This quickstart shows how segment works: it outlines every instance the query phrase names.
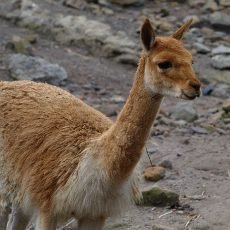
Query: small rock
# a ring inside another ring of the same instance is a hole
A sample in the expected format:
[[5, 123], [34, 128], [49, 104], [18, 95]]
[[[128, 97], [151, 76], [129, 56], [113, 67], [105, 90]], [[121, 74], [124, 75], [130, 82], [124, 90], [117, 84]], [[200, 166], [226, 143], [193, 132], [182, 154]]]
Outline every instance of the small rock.
[[184, 120], [188, 122], [192, 122], [199, 118], [198, 117], [197, 113], [191, 104], [183, 103], [178, 103], [171, 112], [171, 115], [174, 119], [179, 120]]
[[211, 53], [214, 55], [221, 54], [230, 54], [230, 47], [228, 46], [220, 45], [217, 47], [212, 49]]
[[142, 192], [142, 194], [143, 198], [141, 199], [139, 204], [141, 205], [150, 206], [173, 206], [178, 205], [179, 201], [179, 195], [176, 193], [172, 191], [156, 187], [153, 187], [153, 188]]
[[203, 8], [203, 10], [208, 11], [214, 11], [218, 10], [218, 6], [215, 0], [210, 0], [206, 1], [206, 3]]
[[210, 18], [210, 24], [211, 22], [212, 26], [218, 30], [223, 30], [227, 32], [228, 30], [229, 32], [230, 20], [230, 15], [222, 12], [215, 12], [211, 14], [209, 20]]
[[203, 96], [207, 96], [211, 94], [213, 91], [215, 87], [215, 85], [213, 84], [209, 84], [208, 86], [204, 87], [202, 87], [202, 94]]
[[8, 68], [10, 72], [11, 77], [14, 79], [19, 80], [29, 80], [36, 81], [45, 82], [56, 85], [61, 85], [66, 79], [67, 81], [67, 74], [64, 68], [59, 66], [58, 64], [52, 64], [47, 61], [44, 59], [37, 57], [33, 57], [20, 54], [13, 54], [15, 55], [11, 55], [8, 61]]
[[200, 21], [200, 20], [198, 16], [196, 15], [189, 15], [185, 17], [183, 21], [185, 24], [188, 20], [192, 19], [193, 19], [193, 20], [192, 24], [195, 25], [201, 22]]
[[211, 63], [213, 67], [216, 67], [214, 68], [222, 70], [225, 69], [230, 69], [230, 56], [224, 55], [217, 55], [212, 58], [212, 63]]
[[208, 130], [204, 128], [198, 127], [192, 127], [191, 129], [192, 133], [203, 134], [208, 134]]
[[209, 120], [210, 124], [215, 124], [219, 121], [221, 120], [224, 115], [224, 111], [220, 111], [216, 113], [211, 116]]
[[111, 102], [118, 104], [124, 103], [125, 101], [124, 97], [116, 95], [115, 95], [111, 98]]
[[230, 94], [230, 86], [226, 84], [217, 84], [213, 90], [211, 94], [213, 96], [223, 98], [229, 98]]
[[230, 1], [228, 0], [219, 0], [219, 4], [222, 6], [229, 7], [230, 5]]
[[152, 230], [175, 230], [177, 229], [169, 227], [162, 225], [155, 224], [152, 226]]
[[210, 48], [201, 43], [196, 42], [195, 44], [194, 42], [194, 47], [195, 47], [198, 53], [205, 54], [209, 53], [211, 51]]
[[172, 169], [173, 168], [172, 163], [172, 162], [168, 160], [166, 160], [162, 161], [159, 165], [160, 166], [167, 169]]
[[206, 1], [207, 0], [188, 0], [188, 3], [190, 7], [193, 7], [198, 8], [204, 5]]
[[199, 220], [195, 221], [194, 222], [192, 225], [192, 229], [195, 230], [208, 230], [212, 229], [212, 226], [206, 221], [202, 219], [197, 219]]
[[164, 178], [165, 174], [165, 168], [158, 166], [151, 167], [153, 166], [149, 167], [147, 167], [144, 171], [144, 178], [148, 181], [152, 181], [156, 182], [161, 179]]
[[143, 5], [145, 1], [143, 0], [106, 0], [109, 2], [124, 6], [137, 5]]
[[226, 113], [230, 113], [230, 99], [226, 99], [228, 100], [224, 101], [222, 108]]
[[30, 55], [32, 54], [32, 48], [29, 42], [25, 39], [21, 37], [17, 36], [13, 36], [11, 40], [11, 41], [6, 44], [6, 48], [8, 48], [12, 50], [17, 53], [25, 54]]
[[181, 143], [185, 145], [191, 144], [190, 143], [190, 138], [184, 138], [186, 139], [182, 139]]
[[33, 44], [37, 43], [38, 37], [37, 35], [33, 34], [29, 33], [31, 34], [26, 34], [23, 38], [30, 43]]
[[116, 58], [115, 59], [118, 63], [127, 64], [128, 64], [132, 65], [137, 66], [138, 60], [138, 56], [134, 54], [122, 54]]
[[85, 2], [81, 0], [64, 0], [63, 5], [74, 8], [79, 9], [81, 9], [85, 7]]
[[109, 117], [116, 116], [117, 114], [116, 108], [115, 105], [111, 104], [106, 104], [108, 105], [99, 105], [97, 108], [97, 109], [107, 116]]

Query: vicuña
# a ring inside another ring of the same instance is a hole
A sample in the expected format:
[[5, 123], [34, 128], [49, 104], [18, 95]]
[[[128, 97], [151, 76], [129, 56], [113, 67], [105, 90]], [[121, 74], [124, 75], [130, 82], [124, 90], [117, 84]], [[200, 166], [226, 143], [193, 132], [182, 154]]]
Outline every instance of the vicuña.
[[184, 24], [171, 36], [156, 36], [149, 20], [147, 18], [141, 27], [141, 39], [143, 46], [143, 50], [129, 96], [117, 119], [114, 124], [110, 119], [67, 92], [57, 87], [46, 84], [27, 81], [0, 82], [0, 182], [2, 203], [9, 203], [16, 207], [18, 214], [13, 223], [13, 229], [18, 230], [25, 229], [31, 214], [36, 216], [35, 230], [54, 230], [58, 221], [65, 221], [71, 217], [75, 217], [79, 222], [78, 230], [99, 230], [103, 228], [106, 218], [120, 213], [131, 199], [134, 189], [133, 176], [135, 167], [142, 156], [144, 146], [164, 96], [171, 96], [188, 100], [192, 100], [200, 95], [200, 82], [196, 77], [192, 67], [192, 56], [184, 47], [181, 41], [182, 36], [191, 24], [192, 20]]

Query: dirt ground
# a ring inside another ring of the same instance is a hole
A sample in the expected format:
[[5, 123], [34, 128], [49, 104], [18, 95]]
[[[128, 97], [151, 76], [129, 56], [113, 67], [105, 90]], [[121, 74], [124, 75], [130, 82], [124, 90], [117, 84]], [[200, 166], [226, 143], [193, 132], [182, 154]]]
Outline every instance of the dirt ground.
[[[157, 120], [147, 144], [148, 149], [155, 149], [150, 156], [154, 163], [158, 164], [164, 160], [169, 160], [174, 168], [167, 170], [165, 178], [156, 183], [141, 180], [141, 188], [145, 189], [154, 186], [164, 187], [180, 194], [181, 207], [177, 208], [141, 207], [134, 206], [125, 214], [120, 217], [108, 220], [106, 229], [136, 229], [147, 230], [158, 224], [170, 227], [173, 229], [230, 230], [230, 126], [222, 123], [217, 123], [213, 129], [203, 135], [192, 131], [193, 126], [210, 125], [214, 110], [220, 110], [224, 99], [212, 96], [203, 96], [191, 103], [197, 111], [199, 119], [193, 123], [187, 123], [183, 125], [162, 124], [161, 119]], [[5, 62], [11, 51], [5, 48], [5, 43], [10, 40], [13, 35], [23, 36], [34, 32], [37, 36], [37, 41], [32, 47], [34, 56], [39, 56], [48, 60], [52, 63], [58, 63], [66, 69], [69, 78], [64, 88], [78, 96], [87, 103], [100, 110], [115, 119], [125, 101], [117, 102], [114, 98], [126, 98], [129, 92], [136, 67], [132, 65], [119, 64], [112, 59], [102, 57], [91, 54], [81, 47], [61, 45], [53, 40], [49, 35], [38, 33], [25, 28], [19, 27], [8, 21], [0, 18], [0, 80], [11, 80]], [[119, 29], [126, 30], [127, 34], [134, 40], [140, 49], [137, 32], [137, 23], [131, 23], [135, 18], [140, 16], [139, 7], [122, 8], [118, 6], [114, 6], [115, 15], [111, 16], [102, 16], [99, 20], [108, 22], [114, 30]], [[210, 72], [209, 57], [197, 54], [195, 67], [201, 78], [205, 87], [208, 81], [202, 79], [202, 75]], [[200, 15], [203, 13], [197, 9], [191, 9], [186, 5], [179, 5], [174, 10], [170, 9], [170, 15], [176, 16], [178, 20], [182, 20], [188, 13]], [[178, 103], [178, 99], [170, 98], [165, 98], [159, 117], [166, 116], [174, 105]], [[152, 11], [158, 11], [167, 5], [166, 1], [150, 1], [143, 7], [155, 9]], [[92, 19], [97, 17], [86, 10], [84, 11], [59, 6], [53, 10], [65, 10], [75, 14], [85, 14]], [[150, 164], [145, 153], [142, 160], [143, 169]], [[185, 40], [188, 47], [190, 40]]]

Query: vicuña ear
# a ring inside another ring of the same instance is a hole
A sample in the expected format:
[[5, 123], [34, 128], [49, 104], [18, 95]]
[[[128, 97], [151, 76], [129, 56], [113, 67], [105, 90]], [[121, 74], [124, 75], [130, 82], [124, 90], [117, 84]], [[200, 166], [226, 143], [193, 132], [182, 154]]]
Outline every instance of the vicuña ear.
[[178, 29], [172, 36], [174, 38], [178, 40], [181, 40], [183, 36], [183, 35], [189, 28], [193, 21], [193, 19], [191, 19], [189, 20]]
[[147, 18], [142, 26], [141, 31], [141, 37], [142, 43], [146, 51], [151, 51], [149, 50], [153, 47], [155, 39], [155, 35], [154, 30], [149, 19]]

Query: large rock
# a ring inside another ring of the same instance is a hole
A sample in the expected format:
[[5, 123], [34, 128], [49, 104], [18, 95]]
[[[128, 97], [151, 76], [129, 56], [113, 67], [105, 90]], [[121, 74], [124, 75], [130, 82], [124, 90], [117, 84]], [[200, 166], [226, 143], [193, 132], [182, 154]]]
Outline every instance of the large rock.
[[230, 23], [230, 15], [222, 12], [215, 12], [211, 14], [209, 18], [212, 25], [214, 27], [218, 30], [224, 30], [229, 31]]
[[11, 56], [10, 57], [8, 61], [8, 67], [10, 74], [10, 75], [13, 79], [20, 80], [29, 80], [41, 82], [45, 82], [56, 85], [61, 85], [67, 78], [67, 74], [64, 68], [59, 66], [58, 64], [52, 64], [45, 60], [41, 58], [37, 57], [28, 56], [20, 54], [15, 54]]
[[164, 189], [158, 188], [159, 187], [155, 187], [148, 190], [142, 192], [142, 196], [143, 196], [142, 200], [140, 201], [140, 205], [151, 206], [173, 206], [178, 204], [179, 202], [179, 195], [176, 193], [175, 192]]
[[214, 67], [221, 70], [226, 69], [230, 69], [230, 56], [228, 55], [217, 55], [213, 57], [212, 58], [212, 63], [211, 63], [213, 67]]
[[171, 113], [171, 117], [172, 117], [177, 120], [184, 120], [188, 122], [192, 122], [199, 118], [196, 111], [191, 104], [185, 103], [179, 103], [172, 109]]
[[[31, 0], [21, 0], [20, 7], [15, 10], [9, 11], [0, 11], [0, 16], [4, 17], [15, 22], [17, 24], [46, 34], [48, 33], [52, 35], [55, 40], [63, 44], [80, 46], [86, 47], [93, 54], [108, 57], [116, 57], [116, 60], [123, 63], [136, 64], [136, 61], [138, 53], [135, 43], [130, 39], [124, 31], [117, 31], [113, 32], [109, 24], [104, 23], [94, 20], [89, 19], [85, 16], [66, 15], [53, 12], [36, 3]], [[119, 56], [124, 57], [119, 59]], [[1, 2], [0, 7], [1, 9]]]

